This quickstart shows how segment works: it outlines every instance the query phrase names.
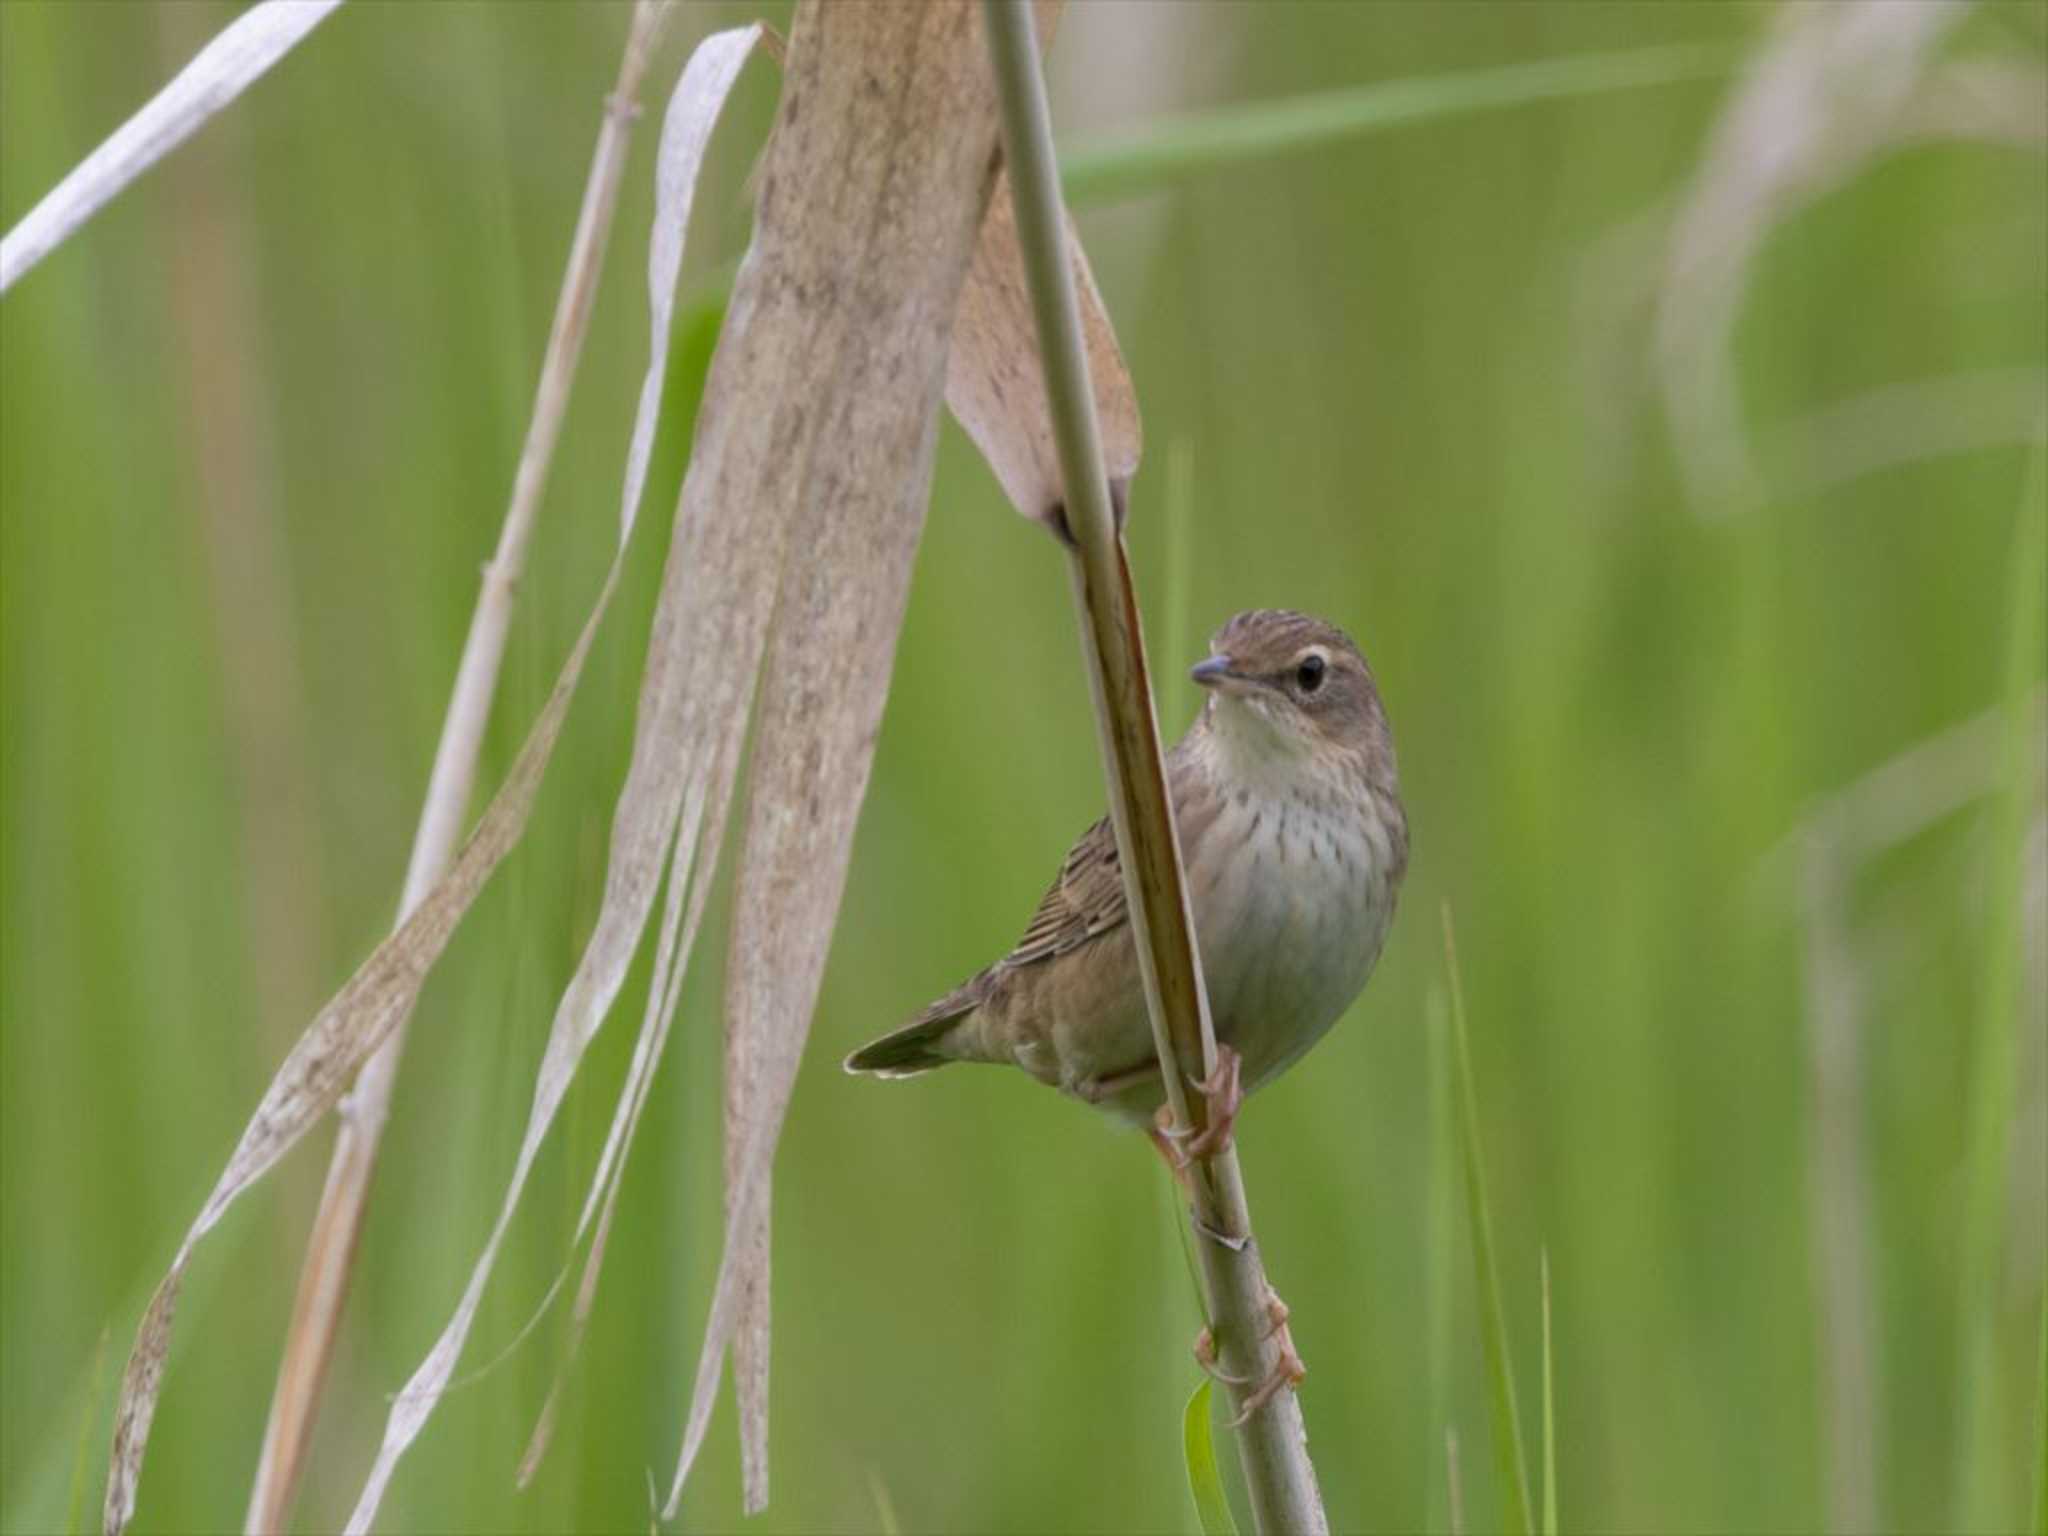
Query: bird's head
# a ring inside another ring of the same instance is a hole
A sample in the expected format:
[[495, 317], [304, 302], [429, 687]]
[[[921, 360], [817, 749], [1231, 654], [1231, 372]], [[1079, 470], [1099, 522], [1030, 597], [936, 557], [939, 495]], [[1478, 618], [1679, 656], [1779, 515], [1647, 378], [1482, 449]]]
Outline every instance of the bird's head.
[[1238, 613], [1212, 636], [1209, 656], [1191, 668], [1191, 678], [1210, 692], [1203, 718], [1223, 748], [1242, 770], [1262, 766], [1282, 768], [1305, 757], [1357, 760], [1350, 765], [1374, 778], [1393, 775], [1392, 737], [1371, 669], [1350, 636], [1336, 626], [1296, 611], [1264, 609]]

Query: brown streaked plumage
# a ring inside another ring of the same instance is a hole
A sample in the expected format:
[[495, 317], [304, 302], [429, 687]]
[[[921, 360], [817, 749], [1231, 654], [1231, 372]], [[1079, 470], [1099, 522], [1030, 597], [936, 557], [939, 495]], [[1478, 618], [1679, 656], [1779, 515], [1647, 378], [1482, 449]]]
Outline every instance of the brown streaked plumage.
[[[1246, 1092], [1285, 1069], [1326, 1032], [1361, 990], [1383, 946], [1407, 863], [1408, 840], [1391, 733], [1370, 667], [1343, 630], [1298, 612], [1258, 609], [1232, 617], [1212, 638], [1212, 655], [1191, 673], [1211, 693], [1200, 716], [1167, 757], [1167, 772], [1216, 1036], [1241, 1055]], [[1148, 1120], [1163, 1098], [1127, 915], [1114, 833], [1104, 819], [1078, 840], [1012, 953], [935, 1002], [902, 1028], [847, 1057], [847, 1070], [905, 1077], [956, 1061], [1009, 1062], [1077, 1097], [1134, 1120]]]

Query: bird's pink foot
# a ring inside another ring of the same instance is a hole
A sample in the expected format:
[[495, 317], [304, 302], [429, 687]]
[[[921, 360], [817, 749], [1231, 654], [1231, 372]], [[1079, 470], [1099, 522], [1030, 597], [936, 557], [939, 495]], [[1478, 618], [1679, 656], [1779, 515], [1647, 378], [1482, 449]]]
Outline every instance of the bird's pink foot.
[[1268, 1285], [1266, 1303], [1269, 1324], [1265, 1338], [1279, 1337], [1279, 1355], [1271, 1372], [1244, 1400], [1231, 1424], [1232, 1429], [1240, 1427], [1282, 1390], [1297, 1387], [1306, 1376], [1306, 1368], [1293, 1343], [1288, 1327], [1289, 1310], [1277, 1293]]
[[1213, 1157], [1230, 1147], [1235, 1120], [1242, 1103], [1241, 1057], [1231, 1046], [1218, 1044], [1216, 1065], [1207, 1076], [1191, 1085], [1203, 1095], [1207, 1108], [1206, 1125], [1199, 1133], [1190, 1133], [1174, 1125], [1170, 1104], [1161, 1106], [1155, 1117], [1154, 1143], [1176, 1172], [1184, 1172], [1192, 1162]]
[[[1279, 1338], [1279, 1355], [1270, 1373], [1246, 1396], [1231, 1423], [1233, 1429], [1241, 1426], [1283, 1389], [1295, 1387], [1305, 1378], [1306, 1368], [1294, 1346], [1288, 1327], [1289, 1310], [1279, 1296], [1268, 1286], [1266, 1302], [1268, 1325], [1263, 1339]], [[1231, 1387], [1244, 1387], [1252, 1378], [1232, 1374], [1222, 1369], [1211, 1330], [1205, 1327], [1198, 1333], [1192, 1351], [1199, 1367], [1210, 1377]]]

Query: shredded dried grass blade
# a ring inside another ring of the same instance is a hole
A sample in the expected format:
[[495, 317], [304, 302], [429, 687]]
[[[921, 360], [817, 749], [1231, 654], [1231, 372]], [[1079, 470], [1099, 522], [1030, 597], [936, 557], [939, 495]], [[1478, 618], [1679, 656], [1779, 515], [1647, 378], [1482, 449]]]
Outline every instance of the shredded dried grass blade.
[[[579, 1349], [594, 1300], [628, 1154], [674, 1019], [688, 956], [692, 951], [712, 882], [721, 837], [699, 843], [705, 819], [703, 788], [716, 787], [719, 797], [708, 818], [720, 830], [726, 824], [735, 765], [721, 756], [704, 785], [686, 803], [669, 875], [669, 892], [645, 1016], [611, 1126], [571, 1246], [572, 1250], [596, 1217], [596, 1228], [578, 1287], [569, 1336], [558, 1372], [521, 1461], [517, 1481], [522, 1488], [530, 1481], [548, 1447], [569, 1368]], [[738, 754], [739, 733], [724, 744], [727, 758]], [[687, 911], [681, 899], [687, 888]]]
[[657, 155], [656, 212], [649, 243], [650, 361], [643, 381], [627, 462], [621, 520], [629, 523], [640, 500], [658, 422], [674, 297], [697, 177], [712, 134], [739, 73], [768, 29], [756, 23], [706, 37], [690, 56], [666, 107]]
[[[629, 154], [641, 79], [671, 11], [673, 0], [638, 0], [631, 14], [614, 89], [606, 102], [535, 393], [534, 404], [495, 551], [487, 562], [436, 753], [401, 897], [400, 921], [445, 871], [453, 855], [474, 787], [478, 757], [511, 622], [517, 589], [582, 348]], [[351, 1109], [337, 1136], [308, 1245], [245, 1521], [249, 1532], [272, 1532], [285, 1524], [305, 1467], [317, 1404], [342, 1321], [342, 1313], [407, 1029], [402, 1019], [363, 1068], [347, 1101]]]
[[[890, 317], [878, 329], [900, 343], [890, 349], [862, 343], [842, 354], [844, 413], [835, 437], [813, 450], [830, 468], [812, 479], [766, 660], [776, 686], [761, 699], [739, 863], [726, 996], [727, 1057], [726, 1144], [729, 1219], [750, 1182], [761, 1185], [761, 1197], [731, 1259], [744, 1290], [733, 1360], [741, 1426], [744, 1508], [754, 1514], [767, 1504], [767, 1370], [769, 1339], [769, 1164], [806, 1038], [843, 889], [856, 821], [869, 776], [929, 489], [945, 344], [964, 253], [949, 248], [900, 300], [901, 325]], [[930, 215], [922, 227], [965, 242], [974, 187], [971, 164], [953, 159], [934, 168]], [[893, 393], [885, 386], [899, 368], [913, 383]], [[758, 1125], [767, 1125], [765, 1153], [749, 1144]], [[949, 77], [949, 101], [965, 95]]]
[[0, 293], [7, 288], [78, 229], [121, 190], [170, 152], [274, 65], [342, 2], [338, 0], [262, 0], [227, 25], [156, 95], [89, 154], [0, 241]]
[[[730, 427], [743, 454], [756, 457], [759, 490], [746, 505], [796, 527], [771, 642], [776, 687], [763, 699], [737, 887], [728, 985], [727, 1192], [725, 1242], [667, 1513], [672, 1516], [707, 1426], [728, 1343], [735, 1343], [745, 1506], [766, 1502], [766, 1232], [772, 1159], [818, 986], [869, 766], [925, 501], [948, 345], [987, 196], [997, 130], [975, 10], [965, 5], [807, 6], [800, 10], [792, 36], [785, 96], [764, 173], [754, 244], [734, 294], [749, 323], [732, 337], [764, 362], [786, 357], [795, 368], [742, 374], [734, 383], [758, 394]], [[804, 379], [803, 398], [792, 398], [789, 379]]]
[[[1035, 378], [1035, 353], [1008, 202], [993, 199], [955, 318], [954, 344], [972, 353], [968, 367], [948, 372], [948, 401], [995, 463], [1012, 468], [1005, 483], [1021, 506], [1043, 501], [1052, 474], [1050, 431]], [[657, 1014], [656, 1007], [674, 938], [674, 887], [647, 1017], [577, 1233], [579, 1241], [602, 1195], [603, 1209], [581, 1281], [563, 1368], [565, 1372], [580, 1345], [604, 1252], [626, 1147], [636, 1132], [648, 1080], [664, 1048], [674, 1006], [673, 985]], [[765, 1192], [735, 1259], [739, 1315], [732, 1342], [743, 1439], [743, 1489], [749, 1510], [766, 1505], [768, 1227]], [[1113, 459], [1120, 481], [1134, 471], [1139, 447], [1134, 394], [1077, 240], [1072, 255], [1087, 299], [1090, 334], [1102, 362], [1106, 411], [1114, 424]], [[744, 1133], [755, 1120], [761, 1067], [740, 1013], [732, 1014], [728, 1065], [728, 1166], [735, 1171], [747, 1164]], [[551, 1436], [563, 1381], [558, 1374], [521, 1464], [521, 1482], [530, 1478]], [[1030, 390], [1020, 400], [1032, 409], [1003, 411], [1002, 396], [1011, 380]], [[892, 640], [900, 621], [900, 593], [876, 634]], [[861, 677], [878, 687], [888, 672], [886, 656]], [[693, 909], [680, 953], [688, 954], [700, 914]], [[756, 784], [750, 799], [758, 805], [764, 792], [774, 804], [782, 790]], [[808, 1003], [793, 1018], [799, 1049]], [[777, 1069], [785, 1074], [794, 1072], [794, 1049]], [[1048, 4], [1040, 12], [1048, 27], [1058, 8]], [[857, 809], [858, 785], [845, 806]], [[786, 679], [789, 670], [778, 662], [775, 675]], [[863, 756], [858, 779], [864, 785], [867, 763]]]
[[[721, 658], [745, 655], [747, 624], [764, 625], [781, 554], [773, 539], [748, 540], [759, 527], [734, 518], [708, 528], [685, 490], [650, 642], [631, 766], [615, 812], [605, 896], [594, 931], [558, 1007], [537, 1077], [528, 1126], [496, 1221], [450, 1321], [393, 1404], [383, 1441], [348, 1527], [367, 1530], [395, 1468], [446, 1391], [531, 1167], [584, 1053], [608, 1014], [643, 935], [665, 861], [674, 858], [673, 880], [694, 863], [690, 935], [716, 858], [754, 671], [750, 663], [736, 673], [718, 665]], [[752, 26], [706, 39], [686, 68], [665, 120], [658, 181], [657, 226], [684, 220], [711, 129], [762, 29]], [[663, 235], [650, 254], [651, 360], [629, 457], [621, 514], [631, 526], [660, 401], [681, 234]], [[652, 992], [635, 1070], [578, 1231], [587, 1227], [643, 1097], [668, 1017], [673, 1011], [673, 987], [665, 974]], [[678, 981], [688, 945], [675, 946], [680, 897], [672, 894], [661, 959]], [[706, 413], [717, 395], [726, 347], [722, 343], [705, 393]], [[545, 1434], [538, 1432], [528, 1460], [545, 1448]], [[701, 450], [690, 478], [707, 473]], [[725, 632], [707, 632], [706, 620], [726, 622]]]
[[[644, 450], [630, 464], [617, 553], [597, 601], [514, 768], [446, 877], [317, 1016], [277, 1074], [215, 1189], [182, 1243], [146, 1312], [124, 1377], [106, 1500], [105, 1527], [118, 1532], [132, 1517], [140, 1465], [158, 1394], [179, 1290], [192, 1250], [234, 1199], [280, 1158], [338, 1099], [353, 1073], [412, 1008], [425, 977], [489, 875], [520, 838], [591, 644], [617, 584], [645, 473]], [[713, 61], [695, 73], [695, 87], [716, 99], [707, 115], [699, 102], [670, 110], [688, 126], [664, 140], [663, 214], [685, 212], [695, 172], [687, 157], [692, 143], [699, 164], [710, 127], [760, 29], [749, 27], [706, 40]], [[514, 1177], [515, 1193], [593, 1023], [565, 1039], [559, 1024], [536, 1090], [535, 1121]], [[643, 389], [642, 412], [658, 417], [678, 251], [649, 262], [654, 279], [651, 388]], [[606, 974], [580, 975], [579, 1020], [592, 1017], [592, 994], [603, 991]], [[459, 1338], [444, 1354], [430, 1356], [423, 1378], [438, 1364], [443, 1387], [459, 1350]], [[622, 861], [614, 860], [612, 890], [630, 891], [644, 870], [619, 879]], [[393, 1422], [431, 1411], [401, 1397]], [[471, 1290], [480, 1290], [502, 1221]], [[670, 814], [661, 836], [673, 834], [676, 819]], [[459, 1317], [474, 1310], [474, 1294]]]
[[105, 1529], [119, 1533], [132, 1517], [140, 1468], [160, 1386], [179, 1291], [192, 1251], [233, 1202], [283, 1156], [338, 1099], [357, 1069], [414, 1005], [426, 975], [483, 885], [521, 836], [594, 637], [616, 585], [624, 546], [510, 774], [446, 876], [316, 1017], [277, 1072], [215, 1187], [192, 1224], [147, 1309], [123, 1377], [104, 1513]]

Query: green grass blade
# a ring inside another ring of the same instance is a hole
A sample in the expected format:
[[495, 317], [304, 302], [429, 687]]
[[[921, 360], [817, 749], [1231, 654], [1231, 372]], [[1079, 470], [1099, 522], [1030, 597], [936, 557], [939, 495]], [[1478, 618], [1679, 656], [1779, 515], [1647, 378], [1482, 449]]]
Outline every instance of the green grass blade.
[[1212, 1380], [1205, 1375], [1189, 1399], [1183, 1414], [1183, 1449], [1189, 1484], [1203, 1536], [1236, 1536], [1236, 1528], [1223, 1487], [1214, 1448], [1211, 1424]]
[[1709, 78], [1728, 72], [1737, 57], [1727, 49], [1677, 45], [1563, 57], [1472, 72], [1408, 78], [1201, 113], [1157, 118], [1143, 133], [1077, 145], [1060, 154], [1062, 183], [1070, 204], [1101, 203], [1152, 190], [1173, 180], [1398, 126], [1556, 99]]
[[[1426, 1020], [1431, 1142], [1425, 1214], [1425, 1269], [1430, 1433], [1444, 1433], [1449, 1447], [1451, 1357], [1455, 1305], [1453, 1255], [1458, 1160], [1448, 1005], [1441, 988], [1432, 987], [1427, 997]], [[1453, 1529], [1454, 1477], [1439, 1477], [1433, 1467], [1426, 1472], [1426, 1529], [1440, 1531]]]
[[1442, 913], [1445, 951], [1451, 996], [1451, 1019], [1459, 1088], [1458, 1104], [1465, 1155], [1467, 1200], [1477, 1284], [1482, 1306], [1482, 1338], [1490, 1380], [1496, 1466], [1501, 1487], [1502, 1527], [1511, 1536], [1529, 1536], [1531, 1521], [1528, 1474], [1518, 1412], [1502, 1298], [1494, 1261], [1489, 1210], [1485, 1191], [1476, 1102], [1462, 994], [1450, 910], [1447, 902]]
[[2036, 1411], [2036, 1480], [2034, 1496], [2033, 1527], [2036, 1536], [2048, 1536], [2048, 1285], [2044, 1285], [2042, 1297]]
[[1542, 1338], [1542, 1422], [1543, 1498], [1542, 1525], [1543, 1536], [1558, 1536], [1556, 1457], [1555, 1451], [1554, 1396], [1550, 1276], [1546, 1246], [1540, 1257]]
[[100, 1415], [102, 1382], [110, 1329], [103, 1327], [97, 1344], [78, 1422], [65, 1529], [71, 1531], [86, 1529], [83, 1522], [90, 1453], [97, 1448], [94, 1429]]
[[1451, 1536], [1464, 1536], [1463, 1494], [1458, 1439], [1455, 1427], [1447, 1426], [1445, 1430], [1445, 1480], [1448, 1493], [1448, 1529]]
[[1969, 1106], [1968, 1169], [1961, 1296], [1963, 1425], [1956, 1449], [1957, 1524], [1971, 1530], [2016, 1523], [2017, 1509], [1998, 1510], [2001, 1452], [1998, 1415], [2000, 1353], [1994, 1331], [1996, 1278], [2002, 1263], [2010, 1136], [2016, 1093], [2022, 933], [2021, 903], [2026, 829], [2038, 787], [2032, 766], [2035, 749], [2031, 704], [2048, 627], [2042, 572], [2048, 569], [2048, 445], [2036, 443], [2015, 525], [2006, 608], [2008, 628], [2004, 676], [2005, 726], [2000, 765], [2001, 788], [1991, 816], [1981, 1001], [1975, 1025]]
[[[1184, 1410], [1182, 1432], [1184, 1461], [1203, 1536], [1224, 1532], [1235, 1536], [1236, 1528], [1214, 1450], [1211, 1414], [1212, 1380], [1205, 1374]], [[1208, 1329], [1205, 1296], [1197, 1262], [1173, 1179], [1158, 1180], [1167, 1227], [1175, 1236], [1184, 1267], [1193, 1314]]]

